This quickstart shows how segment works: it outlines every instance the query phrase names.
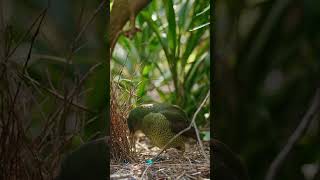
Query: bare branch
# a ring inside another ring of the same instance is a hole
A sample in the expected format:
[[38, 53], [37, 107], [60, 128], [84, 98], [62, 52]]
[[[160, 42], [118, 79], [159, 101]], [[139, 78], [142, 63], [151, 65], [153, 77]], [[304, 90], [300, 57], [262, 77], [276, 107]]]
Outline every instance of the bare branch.
[[317, 89], [315, 96], [313, 98], [312, 104], [311, 104], [309, 109], [308, 110], [300, 123], [288, 140], [287, 144], [284, 147], [276, 157], [271, 164], [267, 172], [265, 180], [272, 180], [276, 177], [277, 172], [284, 161], [292, 149], [293, 147], [304, 134], [306, 131], [310, 123], [319, 112], [320, 108], [320, 89]]
[[103, 0], [99, 5], [94, 12], [91, 17], [82, 28], [81, 30], [75, 39], [74, 42], [75, 44], [78, 41], [87, 28], [93, 21], [100, 10], [103, 8], [107, 1], [105, 0]]
[[[37, 86], [43, 89], [49, 93], [53, 95], [59, 99], [64, 101], [65, 99], [66, 101], [65, 97], [60, 94], [53, 89], [50, 89], [46, 87], [44, 87], [37, 81], [29, 76], [25, 75], [24, 74], [22, 78], [24, 78], [26, 80], [30, 81], [30, 83], [32, 83]], [[79, 104], [75, 102], [71, 101], [71, 105], [89, 113], [96, 113], [94, 112], [88, 108], [83, 105]]]
[[[122, 29], [132, 15], [136, 15], [145, 7], [152, 1], [150, 0], [116, 0], [113, 5], [110, 17], [110, 31], [109, 35], [110, 49], [110, 55], [112, 55], [113, 50], [117, 40], [122, 31]], [[130, 11], [134, 11], [132, 12], [130, 14]]]

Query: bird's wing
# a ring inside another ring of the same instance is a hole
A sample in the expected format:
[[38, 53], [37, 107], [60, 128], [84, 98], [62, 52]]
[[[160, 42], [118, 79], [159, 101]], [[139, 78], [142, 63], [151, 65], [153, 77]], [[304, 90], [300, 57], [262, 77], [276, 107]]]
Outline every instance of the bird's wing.
[[[188, 127], [190, 123], [187, 118], [186, 114], [181, 110], [184, 113], [182, 113], [179, 111], [172, 110], [168, 109], [170, 110], [164, 110], [160, 111], [161, 115], [162, 113], [170, 123], [171, 128], [174, 133], [178, 133]], [[196, 139], [196, 134], [194, 128], [192, 127], [191, 129], [182, 134], [182, 135]]]
[[174, 112], [178, 114], [183, 117], [187, 122], [188, 118], [188, 117], [184, 110], [182, 110], [179, 106], [170, 104], [162, 103], [158, 104], [154, 104], [154, 107], [155, 111], [159, 112], [163, 111], [167, 111]]

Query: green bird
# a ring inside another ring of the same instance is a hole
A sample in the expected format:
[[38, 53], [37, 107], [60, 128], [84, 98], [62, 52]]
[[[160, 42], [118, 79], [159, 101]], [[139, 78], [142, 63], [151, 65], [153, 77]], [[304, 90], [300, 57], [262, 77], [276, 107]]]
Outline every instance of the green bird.
[[[150, 139], [151, 143], [158, 147], [163, 148], [170, 140], [172, 138], [181, 131], [188, 127], [190, 123], [188, 119], [187, 114], [179, 107], [175, 105], [166, 104], [162, 103], [155, 103], [153, 104], [145, 104], [135, 108], [130, 112], [127, 121], [131, 136], [136, 132], [140, 130]], [[185, 143], [188, 137], [196, 139], [196, 134], [194, 128], [192, 128], [173, 140], [171, 144], [166, 148], [170, 148], [172, 147], [184, 151], [185, 149]]]

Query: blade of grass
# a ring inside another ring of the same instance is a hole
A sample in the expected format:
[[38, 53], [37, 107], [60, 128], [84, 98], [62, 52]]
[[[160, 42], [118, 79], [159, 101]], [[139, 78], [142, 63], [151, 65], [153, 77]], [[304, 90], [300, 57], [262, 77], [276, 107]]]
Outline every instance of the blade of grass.
[[176, 25], [175, 14], [173, 6], [173, 1], [171, 0], [164, 0], [164, 2], [166, 13], [168, 24], [168, 44], [169, 49], [171, 57], [171, 58], [175, 59], [176, 45]]
[[170, 55], [168, 49], [167, 43], [166, 42], [167, 40], [163, 38], [161, 38], [161, 35], [159, 29], [158, 30], [158, 25], [146, 14], [142, 13], [141, 16], [147, 23], [149, 26], [153, 31], [156, 35], [156, 36], [160, 43], [162, 47], [162, 49], [163, 49], [167, 59], [170, 59]]

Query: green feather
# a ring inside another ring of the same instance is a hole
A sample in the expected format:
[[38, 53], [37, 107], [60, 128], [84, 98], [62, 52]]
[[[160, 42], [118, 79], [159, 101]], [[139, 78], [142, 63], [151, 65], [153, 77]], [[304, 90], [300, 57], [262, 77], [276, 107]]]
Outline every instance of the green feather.
[[[175, 134], [170, 128], [170, 123], [166, 118], [165, 116], [160, 113], [150, 113], [144, 117], [142, 127], [141, 127], [146, 136], [150, 139], [153, 144], [161, 148], [165, 146], [171, 138], [175, 136], [176, 132]], [[179, 136], [174, 140], [172, 142], [167, 148], [174, 147], [178, 149], [184, 150], [184, 143], [185, 139], [183, 136]]]
[[[138, 130], [140, 130], [146, 134], [153, 144], [159, 147], [163, 147], [168, 141], [178, 133], [188, 127], [190, 123], [186, 113], [179, 107], [175, 105], [165, 104], [164, 103], [160, 104], [145, 104], [133, 109], [130, 113], [128, 119], [128, 126], [131, 133], [133, 133]], [[196, 138], [196, 134], [193, 128], [184, 133], [173, 142], [169, 147], [173, 147], [185, 149], [183, 144], [187, 137]]]

